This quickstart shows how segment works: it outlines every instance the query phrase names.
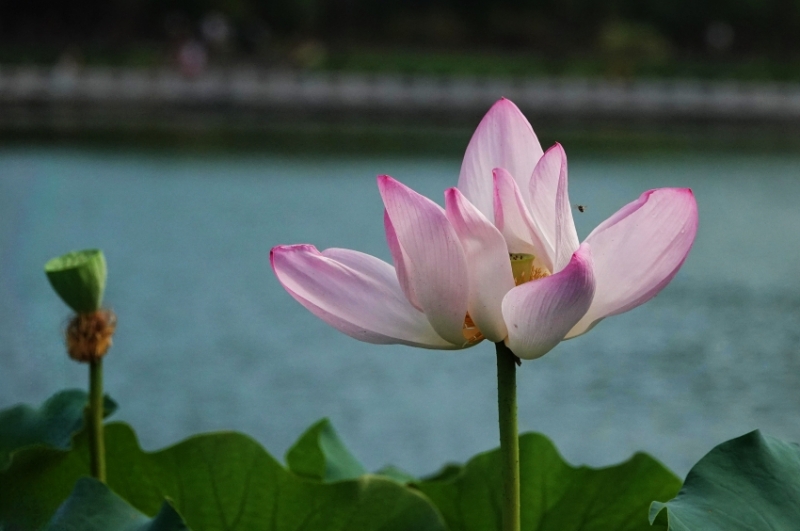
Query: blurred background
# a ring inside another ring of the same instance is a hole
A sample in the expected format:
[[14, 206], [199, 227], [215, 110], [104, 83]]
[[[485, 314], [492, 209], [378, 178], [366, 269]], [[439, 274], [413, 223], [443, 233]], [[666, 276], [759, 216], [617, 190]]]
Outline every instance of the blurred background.
[[329, 416], [355, 454], [374, 470], [388, 462], [419, 475], [497, 446], [493, 345], [447, 353], [358, 343], [315, 319], [282, 290], [269, 269], [269, 248], [289, 242], [358, 249], [391, 261], [383, 236], [382, 209], [374, 178], [386, 172], [442, 204], [444, 188], [456, 185], [461, 158], [475, 126], [494, 101], [507, 96], [525, 112], [545, 148], [559, 140], [569, 156], [571, 199], [587, 208], [573, 211], [580, 237], [650, 187], [687, 186], [694, 190], [700, 209], [700, 228], [693, 253], [669, 288], [647, 305], [607, 321], [519, 370], [520, 430], [549, 434], [570, 462], [607, 466], [643, 449], [682, 475], [715, 444], [757, 428], [792, 441], [800, 439], [796, 413], [800, 407], [800, 207], [800, 1], [589, 2], [300, 0], [279, 2], [122, 0], [72, 3], [37, 0], [0, 6], [0, 407], [40, 402], [62, 387], [86, 387], [86, 370], [66, 357], [60, 334], [69, 312], [49, 288], [42, 268], [47, 259], [74, 249], [101, 247], [110, 265], [106, 301], [120, 317], [115, 343], [106, 363], [106, 389], [121, 405], [117, 417], [135, 425], [145, 449], [161, 448], [199, 431], [233, 429], [250, 433], [279, 458], [304, 428], [322, 416]]

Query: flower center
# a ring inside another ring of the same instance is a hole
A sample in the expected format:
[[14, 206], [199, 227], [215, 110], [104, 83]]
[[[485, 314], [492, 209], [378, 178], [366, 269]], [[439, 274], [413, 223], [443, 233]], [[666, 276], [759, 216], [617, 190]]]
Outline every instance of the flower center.
[[462, 334], [468, 344], [473, 345], [483, 340], [484, 337], [478, 328], [474, 323], [469, 313], [467, 313], [464, 322], [462, 330]]
[[549, 272], [545, 268], [534, 266], [535, 256], [530, 254], [517, 253], [509, 254], [512, 268], [512, 272], [516, 287], [527, 282], [540, 279], [549, 276]]
[[[535, 257], [534, 255], [519, 253], [509, 254], [511, 263], [512, 271], [516, 287], [527, 282], [540, 279], [550, 275], [545, 268], [534, 266]], [[462, 329], [462, 334], [468, 344], [473, 345], [483, 340], [485, 338], [472, 319], [468, 312], [465, 317]]]

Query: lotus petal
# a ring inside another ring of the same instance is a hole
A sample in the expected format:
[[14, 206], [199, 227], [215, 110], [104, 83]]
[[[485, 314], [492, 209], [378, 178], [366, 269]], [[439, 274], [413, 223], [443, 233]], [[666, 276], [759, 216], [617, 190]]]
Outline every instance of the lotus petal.
[[457, 347], [441, 338], [432, 328], [424, 314], [415, 309], [407, 300], [399, 286], [395, 272], [392, 266], [370, 255], [346, 249], [328, 249], [320, 253], [313, 245], [303, 245], [276, 246], [270, 253], [271, 265], [279, 281], [294, 298], [315, 315], [338, 330], [358, 340], [381, 344], [397, 343], [426, 348], [447, 349]]
[[595, 280], [593, 272], [591, 253], [588, 245], [584, 243], [574, 254], [569, 264], [560, 272], [542, 279], [525, 283], [509, 291], [502, 303], [502, 310], [509, 333], [506, 344], [513, 353], [523, 359], [533, 359], [543, 356], [558, 344], [569, 330], [577, 323], [590, 307], [595, 291]]
[[651, 299], [667, 285], [676, 274], [688, 255], [694, 241], [698, 225], [697, 205], [691, 189], [664, 188], [645, 192], [635, 201], [627, 205], [598, 226], [585, 240], [592, 248], [597, 286], [595, 297], [587, 313], [566, 337], [571, 338], [584, 333], [589, 330], [605, 317], [622, 313], [638, 306]]
[[467, 310], [469, 289], [466, 260], [462, 246], [444, 211], [440, 206], [388, 176], [379, 176], [378, 185], [390, 223], [403, 257], [402, 270], [407, 277], [408, 288], [427, 317], [434, 330], [442, 337], [454, 344], [465, 341], [462, 331]]
[[471, 139], [464, 156], [459, 177], [458, 188], [489, 220], [494, 218], [492, 198], [493, 187], [492, 172], [496, 167], [504, 168], [514, 177], [521, 189], [526, 190], [534, 168], [542, 153], [540, 144], [528, 121], [516, 106], [510, 101], [504, 98], [494, 104], [481, 121]]
[[505, 240], [497, 228], [455, 187], [445, 191], [447, 216], [455, 229], [466, 255], [470, 289], [469, 296], [469, 313], [474, 323], [479, 329], [484, 337], [494, 342], [502, 341], [508, 334], [501, 310], [502, 299], [515, 284]]

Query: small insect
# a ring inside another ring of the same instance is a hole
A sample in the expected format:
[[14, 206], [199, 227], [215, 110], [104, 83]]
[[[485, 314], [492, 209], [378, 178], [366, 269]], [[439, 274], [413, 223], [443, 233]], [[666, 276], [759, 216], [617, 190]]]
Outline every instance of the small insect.
[[576, 208], [577, 208], [580, 213], [584, 213], [586, 211], [587, 207], [587, 206], [579, 204], [577, 204], [573, 206]]

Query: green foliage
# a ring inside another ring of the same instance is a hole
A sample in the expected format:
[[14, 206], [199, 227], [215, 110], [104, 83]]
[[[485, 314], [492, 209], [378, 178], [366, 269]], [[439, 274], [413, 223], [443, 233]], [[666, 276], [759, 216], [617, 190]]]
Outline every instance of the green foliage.
[[[14, 452], [33, 445], [42, 445], [63, 450], [69, 449], [73, 435], [80, 431], [84, 424], [84, 410], [88, 400], [87, 392], [76, 389], [62, 390], [49, 398], [38, 409], [22, 404], [0, 411], [0, 472], [8, 467]], [[107, 396], [104, 399], [104, 416], [109, 416], [116, 410], [117, 404]]]
[[45, 529], [45, 531], [182, 531], [188, 530], [180, 516], [168, 502], [164, 502], [160, 511], [152, 520], [133, 508], [99, 481], [89, 478], [81, 478], [77, 482], [69, 498], [63, 503]]
[[331, 482], [357, 478], [365, 474], [366, 470], [344, 445], [328, 419], [322, 419], [310, 427], [287, 452], [286, 461], [289, 469], [296, 474], [305, 478], [327, 482]]
[[[644, 531], [652, 529], [647, 520], [647, 508], [654, 499], [667, 500], [678, 492], [681, 481], [653, 458], [639, 453], [623, 464], [603, 469], [569, 466], [560, 456], [548, 438], [537, 434], [527, 434], [520, 437], [520, 455], [522, 471], [523, 530], [583, 531], [596, 530]], [[499, 450], [495, 450], [476, 457], [465, 466], [449, 465], [430, 477], [419, 480], [394, 467], [387, 466], [376, 473], [409, 485], [427, 495], [442, 513], [451, 531], [487, 530], [500, 529], [502, 485]], [[289, 468], [295, 473], [321, 481], [334, 481], [349, 474], [357, 475], [363, 468], [345, 448], [327, 419], [323, 419], [307, 430], [287, 453]]]
[[[83, 477], [89, 474], [89, 444], [86, 432], [74, 433], [82, 427], [85, 392], [64, 390], [36, 409], [20, 405], [0, 413], [0, 455], [7, 467], [0, 471], [0, 529], [4, 531], [32, 530], [101, 529], [127, 531], [180, 529], [183, 523], [195, 531], [296, 530], [358, 530], [485, 531], [500, 529], [502, 484], [499, 449], [479, 455], [463, 466], [448, 465], [435, 475], [420, 480], [394, 467], [386, 467], [375, 475], [369, 474], [344, 445], [326, 418], [310, 427], [287, 452], [288, 471], [251, 438], [237, 433], [218, 433], [195, 436], [169, 448], [150, 453], [142, 451], [130, 426], [116, 422], [106, 426], [107, 488]], [[681, 482], [654, 459], [640, 453], [618, 466], [600, 469], [570, 466], [563, 460], [549, 440], [540, 434], [524, 434], [520, 439], [522, 520], [525, 531], [589, 531], [593, 530], [642, 531], [649, 529], [646, 510], [651, 501], [674, 498]], [[764, 499], [787, 501], [777, 495], [800, 468], [797, 447], [787, 445], [778, 449], [793, 460], [794, 468], [784, 470], [785, 463], [776, 463], [769, 477], [787, 479], [775, 485], [756, 485], [765, 489]], [[680, 497], [666, 505], [671, 515], [682, 508]], [[763, 459], [743, 472], [753, 474], [762, 469]], [[130, 527], [118, 527], [116, 518], [130, 522]], [[667, 529], [663, 513], [657, 527]], [[761, 445], [775, 450], [775, 444], [769, 440]], [[107, 413], [116, 406], [107, 400]]]
[[[294, 473], [305, 478], [325, 482], [332, 482], [357, 478], [367, 473], [366, 469], [349, 451], [341, 440], [328, 419], [322, 419], [310, 427], [287, 452], [286, 459], [288, 468]], [[394, 466], [390, 465], [378, 470], [375, 474], [395, 481], [404, 485], [416, 481], [416, 478]]]
[[797, 528], [800, 521], [800, 446], [765, 435], [756, 430], [740, 437], [718, 445], [697, 463], [689, 473], [679, 494], [667, 503], [653, 502], [650, 513], [651, 522], [667, 513], [670, 531], [740, 531], [760, 529], [788, 530]]
[[[219, 433], [196, 436], [164, 450], [148, 453], [141, 450], [130, 427], [124, 424], [113, 423], [106, 426], [107, 470], [107, 485], [146, 515], [156, 514], [164, 498], [171, 499], [189, 527], [195, 531], [293, 530], [297, 529], [334, 531], [347, 529], [443, 531], [444, 526], [438, 513], [423, 496], [388, 479], [365, 474], [358, 479], [327, 484], [306, 480], [286, 470], [260, 446], [247, 436], [236, 433]], [[83, 433], [74, 438], [72, 451], [67, 452], [36, 447], [17, 452], [9, 469], [0, 474], [0, 526], [30, 530], [40, 528], [69, 494], [76, 480], [88, 472], [88, 441]]]
[[401, 469], [392, 465], [387, 465], [375, 472], [375, 474], [383, 476], [403, 484], [417, 483], [418, 479], [410, 474]]
[[45, 272], [53, 288], [65, 303], [77, 313], [89, 313], [98, 310], [101, 306], [106, 282], [107, 270], [105, 259], [101, 250], [94, 249], [79, 251], [74, 251], [48, 261], [45, 266]]
[[[654, 459], [644, 454], [637, 454], [622, 464], [606, 468], [572, 467], [563, 460], [549, 439], [539, 434], [525, 434], [520, 437], [522, 528], [528, 531], [642, 531], [651, 529], [647, 519], [647, 508], [652, 500], [667, 500], [679, 490], [680, 480]], [[501, 529], [502, 485], [499, 449], [475, 457], [460, 470], [450, 466], [433, 478], [421, 482], [416, 486], [432, 500], [442, 513], [451, 531], [488, 531]]]

